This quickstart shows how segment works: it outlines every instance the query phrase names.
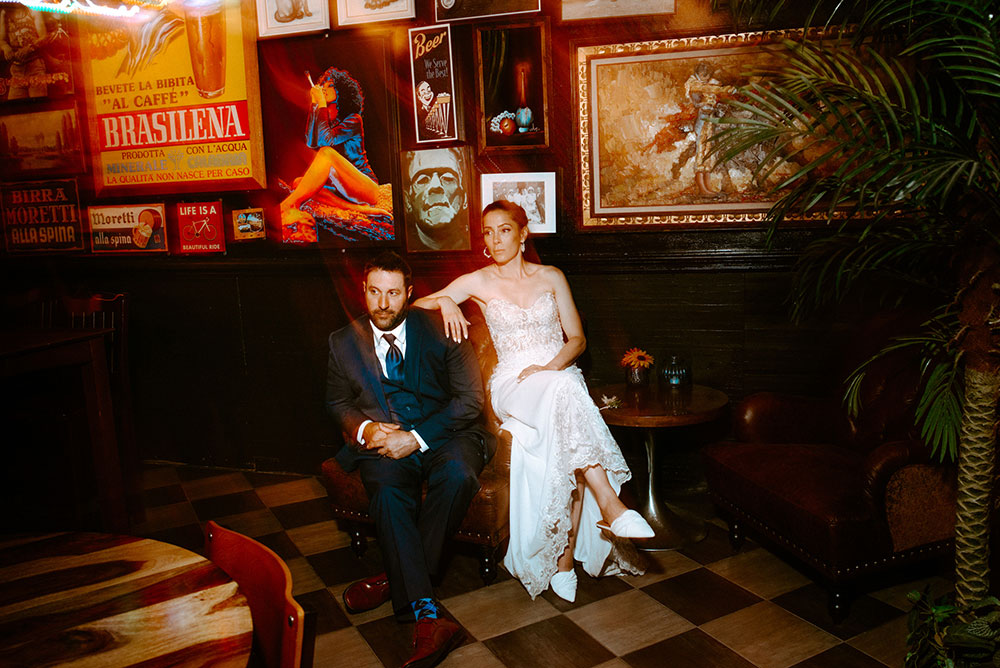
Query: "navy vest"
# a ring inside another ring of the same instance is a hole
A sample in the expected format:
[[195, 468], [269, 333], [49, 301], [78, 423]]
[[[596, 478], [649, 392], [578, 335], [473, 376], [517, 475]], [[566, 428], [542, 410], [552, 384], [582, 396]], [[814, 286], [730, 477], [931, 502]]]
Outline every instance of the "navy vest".
[[413, 392], [388, 381], [386, 377], [382, 374], [381, 381], [393, 421], [401, 425], [401, 429], [411, 431], [416, 423], [422, 421], [422, 412], [421, 403]]

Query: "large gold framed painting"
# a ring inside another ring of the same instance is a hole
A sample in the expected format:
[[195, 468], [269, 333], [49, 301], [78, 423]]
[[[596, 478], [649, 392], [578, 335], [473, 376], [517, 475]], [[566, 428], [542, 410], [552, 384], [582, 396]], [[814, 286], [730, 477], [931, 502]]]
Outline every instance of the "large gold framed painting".
[[95, 190], [99, 195], [176, 192], [182, 184], [187, 191], [218, 191], [261, 188], [265, 185], [253, 4], [235, 0], [186, 0], [147, 8], [131, 17], [91, 17], [81, 21], [81, 40]]
[[772, 187], [791, 171], [787, 166], [770, 173], [766, 182], [760, 182], [755, 170], [767, 151], [748, 151], [721, 164], [713, 150], [713, 135], [722, 129], [718, 119], [741, 113], [736, 104], [739, 87], [749, 82], [750, 72], [778, 63], [785, 33], [748, 33], [580, 47], [576, 51], [581, 212], [580, 223], [583, 229], [740, 227], [760, 224], [774, 197]]

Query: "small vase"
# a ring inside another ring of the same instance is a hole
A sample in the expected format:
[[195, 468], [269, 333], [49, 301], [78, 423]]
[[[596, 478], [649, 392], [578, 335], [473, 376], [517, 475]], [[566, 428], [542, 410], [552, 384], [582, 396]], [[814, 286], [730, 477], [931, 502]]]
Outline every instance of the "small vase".
[[644, 387], [649, 384], [650, 370], [648, 367], [641, 367], [637, 368], [629, 367], [626, 370], [626, 384], [630, 387]]
[[691, 375], [689, 366], [684, 359], [679, 356], [674, 355], [666, 366], [662, 370], [663, 383], [670, 387], [684, 387], [689, 385], [691, 381]]
[[529, 131], [533, 118], [533, 114], [531, 109], [527, 107], [521, 107], [516, 110], [515, 115], [515, 119], [519, 133], [524, 133]]

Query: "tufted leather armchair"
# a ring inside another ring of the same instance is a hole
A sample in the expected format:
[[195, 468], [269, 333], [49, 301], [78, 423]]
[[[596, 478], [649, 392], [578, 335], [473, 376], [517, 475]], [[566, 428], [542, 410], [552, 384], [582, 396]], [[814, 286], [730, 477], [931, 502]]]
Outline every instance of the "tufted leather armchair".
[[955, 477], [952, 467], [929, 462], [924, 444], [912, 437], [913, 364], [897, 357], [880, 360], [869, 372], [861, 388], [863, 411], [857, 420], [850, 420], [838, 399], [816, 399], [764, 391], [745, 398], [734, 410], [734, 439], [709, 446], [705, 451], [705, 473], [711, 498], [729, 525], [730, 541], [737, 550], [748, 532], [809, 566], [827, 587], [829, 615], [837, 622], [847, 616], [851, 594], [871, 576], [883, 576], [908, 564], [949, 554], [953, 546], [955, 506]]
[[[462, 524], [453, 538], [477, 545], [480, 551], [480, 576], [487, 585], [496, 579], [496, 554], [498, 547], [509, 537], [509, 476], [511, 437], [509, 433], [500, 429], [500, 422], [493, 412], [487, 388], [484, 411], [488, 426], [498, 435], [496, 453], [480, 475], [481, 489], [474, 498]], [[363, 529], [374, 525], [368, 514], [369, 501], [358, 471], [345, 472], [333, 457], [322, 463], [320, 478], [327, 490], [334, 516], [343, 521], [352, 538], [352, 549], [360, 556], [367, 546]], [[470, 326], [469, 335], [477, 356], [484, 381], [488, 381], [497, 362], [497, 356], [486, 325], [481, 316]]]

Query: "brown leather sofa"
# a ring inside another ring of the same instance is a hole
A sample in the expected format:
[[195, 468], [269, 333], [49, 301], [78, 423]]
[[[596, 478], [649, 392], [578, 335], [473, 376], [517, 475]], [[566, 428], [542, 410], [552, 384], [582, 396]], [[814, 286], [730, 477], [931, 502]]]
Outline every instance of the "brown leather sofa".
[[734, 439], [709, 446], [704, 452], [706, 477], [711, 498], [727, 522], [734, 550], [748, 533], [809, 566], [828, 589], [828, 612], [836, 622], [847, 616], [852, 594], [860, 587], [880, 584], [888, 573], [909, 564], [949, 554], [953, 547], [955, 504], [954, 469], [928, 461], [926, 449], [912, 434], [913, 364], [899, 357], [880, 360], [867, 376], [861, 388], [863, 410], [857, 420], [849, 420], [839, 398], [819, 399], [764, 392], [748, 396], [733, 411]]
[[[493, 413], [487, 388], [487, 395], [484, 409], [489, 426], [498, 436], [496, 454], [480, 475], [481, 489], [474, 498], [463, 522], [455, 536], [456, 540], [478, 545], [480, 554], [480, 575], [486, 584], [492, 583], [497, 575], [496, 555], [498, 548], [509, 536], [509, 476], [511, 437], [509, 433], [500, 429], [500, 422]], [[342, 521], [352, 538], [352, 546], [356, 554], [361, 555], [367, 547], [366, 530], [374, 525], [368, 514], [368, 498], [361, 481], [359, 471], [345, 472], [334, 459], [330, 458], [321, 465], [321, 480], [327, 489], [334, 516]], [[497, 362], [497, 357], [485, 322], [475, 317], [468, 333], [478, 358], [484, 382], [488, 381]]]

